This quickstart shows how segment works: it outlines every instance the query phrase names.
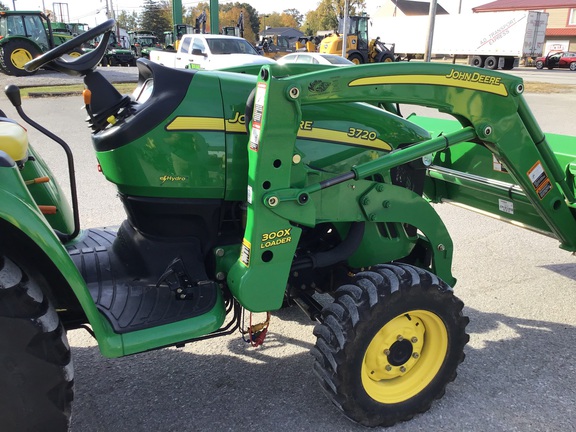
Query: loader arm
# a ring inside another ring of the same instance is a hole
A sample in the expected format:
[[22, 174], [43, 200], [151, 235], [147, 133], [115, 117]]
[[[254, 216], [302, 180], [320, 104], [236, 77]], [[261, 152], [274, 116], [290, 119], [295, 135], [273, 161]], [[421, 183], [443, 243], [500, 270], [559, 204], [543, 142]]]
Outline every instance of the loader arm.
[[[389, 201], [386, 192], [377, 197], [374, 190], [391, 190], [398, 186], [375, 184], [373, 175], [386, 173], [392, 168], [437, 152], [448, 154], [451, 147], [461, 143], [472, 142], [485, 147], [503, 163], [532, 206], [564, 248], [571, 251], [576, 250], [576, 221], [573, 214], [574, 188], [567, 180], [565, 170], [558, 162], [523, 97], [523, 81], [517, 77], [470, 67], [427, 63], [423, 64], [381, 64], [321, 71], [289, 77], [275, 78], [275, 67], [264, 66], [259, 76], [249, 142], [248, 220], [241, 257], [230, 272], [229, 282], [234, 293], [262, 288], [257, 280], [266, 280], [266, 289], [283, 290], [299, 234], [298, 224], [311, 226], [322, 221], [346, 220], [355, 221], [390, 222], [385, 209], [397, 205], [403, 206], [404, 214], [413, 211], [417, 198]], [[427, 106], [454, 116], [462, 125], [459, 129], [404, 148], [395, 150], [367, 163], [352, 167], [349, 171], [300, 187], [294, 187], [290, 178], [290, 168], [299, 161], [294, 146], [304, 105], [341, 102], [400, 103]], [[340, 194], [348, 193], [350, 201], [343, 217], [324, 211], [321, 201], [333, 187]], [[446, 250], [449, 237], [443, 241], [432, 241], [435, 261], [444, 260], [443, 271], [435, 272], [450, 282], [451, 251]], [[269, 248], [263, 239], [283, 233]]]

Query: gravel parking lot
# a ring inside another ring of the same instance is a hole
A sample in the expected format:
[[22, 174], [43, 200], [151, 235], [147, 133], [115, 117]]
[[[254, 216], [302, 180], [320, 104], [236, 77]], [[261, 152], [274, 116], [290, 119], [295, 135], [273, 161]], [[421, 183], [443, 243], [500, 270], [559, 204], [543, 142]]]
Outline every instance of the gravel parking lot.
[[[574, 358], [576, 342], [576, 259], [569, 253], [559, 249], [555, 240], [445, 204], [436, 206], [454, 240], [455, 252], [453, 271], [458, 280], [455, 292], [466, 304], [464, 313], [472, 319], [468, 328], [471, 339], [455, 382], [449, 385], [445, 397], [435, 403], [429, 412], [391, 428], [385, 432], [429, 431], [472, 432], [499, 431], [576, 431], [575, 389], [576, 369]], [[314, 345], [313, 324], [296, 307], [274, 313], [267, 344], [258, 349], [252, 349], [237, 335], [116, 359], [102, 358], [94, 340], [82, 329], [69, 332], [76, 373], [76, 392], [72, 422], [72, 432], [147, 431], [284, 431], [289, 432], [318, 430], [360, 432], [370, 430], [351, 423], [325, 398], [316, 382], [309, 350]], [[23, 102], [27, 114], [70, 142], [76, 156], [82, 226], [86, 227], [120, 223], [124, 215], [114, 189], [97, 170], [85, 121], [86, 113], [80, 110], [81, 97], [58, 98], [56, 111], [53, 99], [31, 99]], [[572, 94], [558, 94], [553, 99], [546, 95], [525, 95], [544, 131], [576, 135]], [[0, 84], [27, 86], [81, 83], [83, 79], [41, 70], [32, 77], [10, 77], [0, 74]], [[36, 131], [30, 129], [30, 138], [65, 186], [67, 178], [61, 150]], [[108, 67], [101, 70], [113, 82], [134, 82], [137, 77], [137, 67]], [[1, 92], [0, 107], [11, 117], [19, 119]]]

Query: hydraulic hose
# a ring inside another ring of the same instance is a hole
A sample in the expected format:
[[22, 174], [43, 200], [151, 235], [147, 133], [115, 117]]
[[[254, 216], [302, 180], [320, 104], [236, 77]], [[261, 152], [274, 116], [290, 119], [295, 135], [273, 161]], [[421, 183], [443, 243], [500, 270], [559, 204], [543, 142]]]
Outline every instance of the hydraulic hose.
[[365, 222], [356, 222], [351, 224], [350, 229], [345, 239], [335, 247], [327, 251], [312, 254], [296, 259], [292, 265], [290, 270], [299, 270], [313, 268], [318, 268], [327, 267], [347, 259], [357, 250], [362, 240], [365, 229]]

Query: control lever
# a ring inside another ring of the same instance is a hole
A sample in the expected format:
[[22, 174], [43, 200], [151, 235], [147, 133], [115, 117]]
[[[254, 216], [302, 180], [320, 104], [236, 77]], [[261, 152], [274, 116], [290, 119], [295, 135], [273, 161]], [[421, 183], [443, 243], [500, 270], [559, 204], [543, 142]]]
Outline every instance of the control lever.
[[85, 106], [85, 108], [92, 122], [94, 122], [94, 117], [92, 111], [91, 105], [92, 93], [89, 89], [84, 89], [82, 94]]

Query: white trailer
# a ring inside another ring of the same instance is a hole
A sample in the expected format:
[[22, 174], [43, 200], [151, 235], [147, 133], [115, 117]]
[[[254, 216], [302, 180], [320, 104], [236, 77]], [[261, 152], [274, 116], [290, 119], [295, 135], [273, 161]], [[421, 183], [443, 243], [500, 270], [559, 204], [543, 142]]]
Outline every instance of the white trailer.
[[[436, 15], [431, 55], [468, 56], [470, 65], [492, 69], [511, 69], [518, 64], [520, 58], [541, 56], [543, 52], [548, 15], [544, 12], [528, 11], [516, 12], [492, 12], [456, 15]], [[372, 19], [371, 34], [379, 37], [382, 42], [395, 44], [395, 53], [408, 59], [414, 58], [425, 53], [429, 26], [429, 16], [406, 16], [404, 17], [380, 17]]]

